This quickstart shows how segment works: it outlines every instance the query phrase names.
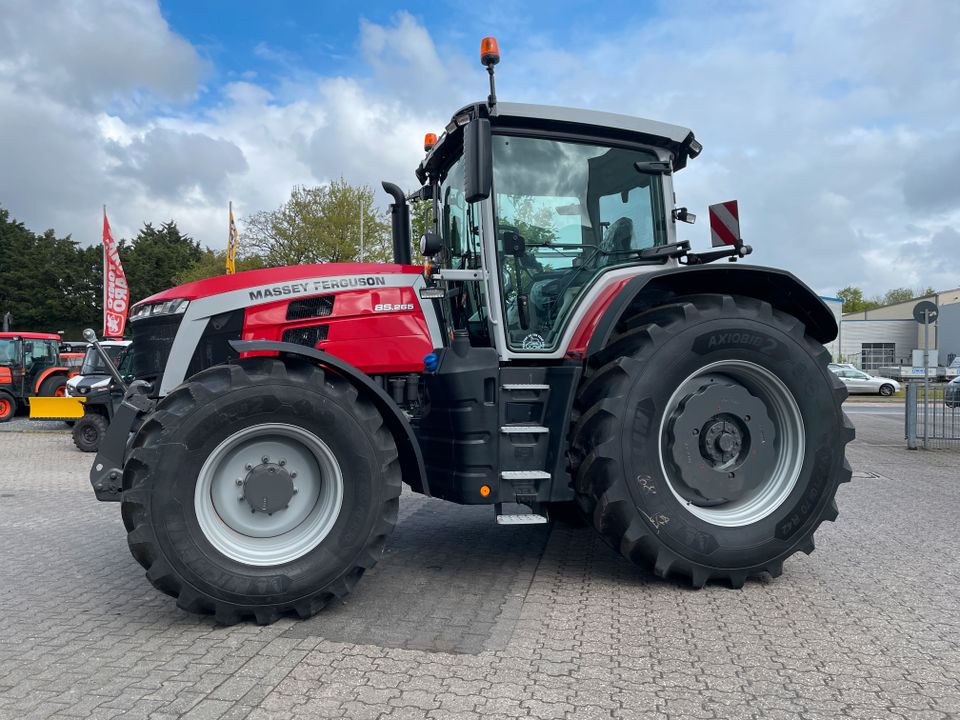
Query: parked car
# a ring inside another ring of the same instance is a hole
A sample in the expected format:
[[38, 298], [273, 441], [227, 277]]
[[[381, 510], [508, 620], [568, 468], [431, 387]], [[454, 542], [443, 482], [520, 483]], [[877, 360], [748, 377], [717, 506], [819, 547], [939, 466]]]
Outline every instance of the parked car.
[[947, 407], [960, 407], [960, 376], [957, 376], [947, 383], [944, 389], [944, 402]]
[[829, 364], [829, 369], [837, 375], [847, 388], [850, 394], [879, 394], [883, 396], [890, 396], [901, 389], [900, 383], [892, 379], [872, 376], [860, 370], [853, 369], [845, 365]]

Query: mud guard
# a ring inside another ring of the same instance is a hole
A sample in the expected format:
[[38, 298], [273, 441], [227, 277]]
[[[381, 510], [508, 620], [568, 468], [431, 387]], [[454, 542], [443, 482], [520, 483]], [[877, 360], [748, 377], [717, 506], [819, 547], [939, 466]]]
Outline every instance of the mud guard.
[[430, 497], [430, 492], [421, 449], [408, 419], [385, 391], [365, 374], [352, 365], [324, 351], [292, 343], [256, 340], [233, 340], [228, 343], [237, 353], [264, 352], [276, 352], [282, 356], [286, 355], [302, 357], [321, 366], [332, 370], [366, 392], [380, 411], [397, 444], [403, 480], [414, 491]]
[[594, 355], [606, 346], [615, 333], [620, 320], [643, 308], [663, 304], [664, 298], [705, 293], [744, 295], [770, 303], [773, 307], [795, 317], [805, 324], [808, 334], [819, 342], [826, 343], [836, 338], [838, 331], [837, 322], [832, 312], [810, 288], [789, 272], [760, 266], [729, 265], [709, 266], [675, 267], [637, 276], [628, 282], [613, 299], [601, 318], [587, 345], [587, 357]]
[[45, 370], [39, 375], [35, 383], [34, 390], [34, 395], [39, 395], [41, 384], [48, 378], [56, 374], [62, 374], [66, 377], [70, 378], [70, 369], [66, 367], [53, 367]]

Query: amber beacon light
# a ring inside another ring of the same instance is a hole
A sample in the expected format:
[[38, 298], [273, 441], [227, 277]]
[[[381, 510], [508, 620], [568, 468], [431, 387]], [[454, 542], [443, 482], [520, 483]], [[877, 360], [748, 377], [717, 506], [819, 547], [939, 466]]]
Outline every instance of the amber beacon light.
[[480, 48], [481, 62], [484, 66], [490, 66], [499, 63], [500, 59], [500, 53], [497, 41], [494, 37], [486, 37], [482, 39]]
[[426, 133], [424, 139], [424, 151], [429, 152], [437, 143], [438, 138], [435, 133]]

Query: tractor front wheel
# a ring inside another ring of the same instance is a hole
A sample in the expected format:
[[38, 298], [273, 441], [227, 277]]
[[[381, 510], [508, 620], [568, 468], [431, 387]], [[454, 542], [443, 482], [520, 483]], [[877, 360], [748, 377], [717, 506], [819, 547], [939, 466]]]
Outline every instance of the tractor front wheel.
[[396, 445], [378, 410], [346, 379], [304, 361], [255, 358], [201, 372], [167, 396], [144, 422], [134, 440], [123, 478], [122, 513], [133, 555], [147, 570], [147, 577], [158, 589], [177, 598], [178, 607], [193, 612], [214, 613], [219, 623], [230, 624], [251, 616], [264, 625], [289, 612], [308, 618], [333, 599], [345, 596], [364, 572], [375, 564], [396, 521], [401, 480]]
[[572, 440], [577, 500], [598, 531], [628, 559], [653, 569], [657, 575], [682, 574], [698, 588], [711, 579], [722, 579], [739, 588], [747, 578], [764, 572], [779, 576], [784, 559], [798, 551], [813, 552], [813, 534], [822, 521], [837, 518], [834, 497], [839, 484], [852, 476], [843, 451], [855, 434], [841, 407], [847, 391], [827, 368], [829, 358], [823, 346], [805, 334], [802, 322], [752, 298], [715, 295], [683, 297], [630, 318], [600, 355], [577, 398], [578, 419]]
[[0, 393], [0, 424], [13, 418], [17, 410], [17, 402], [13, 397], [6, 393]]

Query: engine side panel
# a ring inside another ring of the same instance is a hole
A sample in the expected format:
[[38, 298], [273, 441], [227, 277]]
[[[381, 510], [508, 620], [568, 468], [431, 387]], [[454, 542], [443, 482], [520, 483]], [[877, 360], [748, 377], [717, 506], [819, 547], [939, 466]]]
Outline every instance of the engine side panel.
[[[413, 287], [388, 287], [340, 292], [329, 296], [330, 302], [319, 306], [322, 313], [311, 317], [291, 317], [291, 301], [287, 300], [252, 307], [247, 310], [241, 339], [256, 340], [291, 341], [320, 349], [344, 360], [365, 373], [385, 373], [418, 372], [423, 369], [423, 357], [434, 349], [425, 316]], [[301, 338], [315, 342], [300, 342]]]

